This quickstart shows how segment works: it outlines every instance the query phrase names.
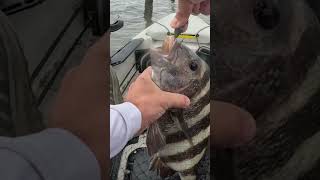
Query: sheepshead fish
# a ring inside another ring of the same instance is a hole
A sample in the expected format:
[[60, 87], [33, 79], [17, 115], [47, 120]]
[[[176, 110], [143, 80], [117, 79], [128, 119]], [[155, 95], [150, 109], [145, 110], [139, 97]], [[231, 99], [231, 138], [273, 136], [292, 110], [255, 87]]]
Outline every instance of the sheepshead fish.
[[161, 49], [155, 50], [151, 50], [150, 54], [151, 60], [151, 65], [153, 69], [152, 79], [160, 88], [165, 91], [183, 94], [189, 97], [191, 101], [190, 107], [186, 109], [170, 109], [155, 123], [148, 128], [147, 137], [146, 141], [148, 152], [151, 157], [150, 170], [156, 170], [159, 175], [163, 177], [171, 174], [168, 172], [178, 172], [182, 180], [196, 180], [195, 168], [204, 155], [208, 146], [210, 130], [210, 69], [206, 62], [203, 60], [187, 47], [170, 37], [169, 37]]

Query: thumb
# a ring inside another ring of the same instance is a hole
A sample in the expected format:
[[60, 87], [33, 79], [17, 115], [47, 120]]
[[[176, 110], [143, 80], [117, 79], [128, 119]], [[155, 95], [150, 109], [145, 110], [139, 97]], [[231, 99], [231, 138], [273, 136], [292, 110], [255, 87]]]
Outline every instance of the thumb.
[[200, 12], [205, 15], [210, 15], [210, 0], [209, 0], [202, 2], [200, 5]]
[[177, 28], [184, 27], [187, 25], [189, 17], [192, 12], [192, 11], [194, 4], [188, 1], [184, 0], [179, 0], [178, 5], [178, 7], [176, 15], [170, 24], [172, 28]]
[[163, 92], [162, 96], [160, 97], [162, 102], [162, 104], [165, 109], [165, 110], [173, 108], [187, 108], [190, 104], [190, 100], [187, 96], [180, 94], [167, 92]]

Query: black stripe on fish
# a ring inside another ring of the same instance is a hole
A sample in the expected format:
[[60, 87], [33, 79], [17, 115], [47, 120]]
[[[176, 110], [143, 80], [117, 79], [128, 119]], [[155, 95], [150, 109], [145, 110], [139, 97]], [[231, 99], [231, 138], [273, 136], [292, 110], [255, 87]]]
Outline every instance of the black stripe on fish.
[[[188, 133], [189, 136], [192, 137], [196, 135], [201, 131], [206, 129], [209, 125], [210, 127], [210, 114], [209, 114], [203, 118], [204, 119], [198, 121], [195, 125], [189, 128], [188, 129], [189, 132]], [[181, 141], [186, 140], [185, 134], [181, 131], [178, 131], [178, 132], [167, 135], [166, 136], [166, 142], [167, 144], [180, 142]]]
[[206, 105], [210, 103], [210, 89], [207, 93], [194, 104], [189, 108], [185, 111], [184, 112], [184, 116], [188, 118], [191, 118], [198, 115]]
[[[159, 124], [159, 127], [164, 134], [166, 137], [166, 135], [174, 133], [180, 130], [179, 128], [180, 127], [176, 125], [176, 119], [177, 117], [174, 118], [171, 116], [169, 111], [167, 111], [159, 120], [157, 123]], [[188, 126], [188, 128], [195, 125], [195, 124], [203, 119], [208, 115], [210, 114], [210, 102], [208, 102], [208, 104], [203, 107], [200, 112], [195, 115], [196, 116], [191, 117], [185, 114], [188, 111], [184, 111], [183, 117], [183, 121], [185, 121]]]
[[175, 111], [169, 112], [171, 116], [171, 120], [172, 119], [174, 120], [176, 124], [179, 128], [184, 134], [185, 136], [188, 140], [191, 146], [192, 145], [193, 147], [193, 144], [190, 136], [188, 132], [188, 126], [185, 120], [184, 119], [183, 114], [183, 110], [181, 109], [179, 109]]
[[203, 140], [198, 144], [190, 148], [186, 151], [175, 155], [166, 156], [162, 156], [161, 159], [164, 163], [169, 162], [177, 162], [182, 161], [187, 159], [191, 159], [195, 157], [196, 155], [200, 154], [203, 150], [203, 149], [207, 147], [209, 140], [208, 142], [208, 138], [206, 138]]
[[187, 170], [180, 172], [179, 173], [184, 176], [193, 175], [195, 175], [194, 167], [192, 168], [191, 168]]

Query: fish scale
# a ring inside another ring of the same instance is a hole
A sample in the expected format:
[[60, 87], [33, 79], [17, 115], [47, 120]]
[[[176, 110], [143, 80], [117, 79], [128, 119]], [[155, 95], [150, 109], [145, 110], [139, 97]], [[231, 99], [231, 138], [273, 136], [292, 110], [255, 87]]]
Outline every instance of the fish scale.
[[[150, 169], [156, 171], [161, 177], [167, 177], [178, 171], [181, 180], [195, 180], [197, 177], [195, 173], [195, 169], [197, 165], [204, 156], [208, 146], [210, 130], [210, 70], [208, 65], [203, 60], [187, 47], [174, 40], [170, 39], [165, 41], [163, 47], [170, 47], [171, 49], [165, 49], [169, 52], [163, 52], [158, 50], [150, 52], [153, 71], [152, 79], [161, 89], [166, 91], [184, 94], [190, 98], [191, 102], [189, 108], [178, 110], [169, 110], [155, 123], [148, 128], [147, 138], [146, 142], [149, 156], [151, 156]], [[172, 47], [165, 43], [173, 43]], [[173, 79], [176, 83], [169, 82]]]

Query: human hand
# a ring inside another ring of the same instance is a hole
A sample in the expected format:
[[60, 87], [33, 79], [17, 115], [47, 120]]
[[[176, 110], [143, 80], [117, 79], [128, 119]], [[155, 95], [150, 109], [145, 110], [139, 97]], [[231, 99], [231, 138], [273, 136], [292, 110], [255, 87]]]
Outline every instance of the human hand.
[[151, 79], [152, 69], [153, 68], [149, 67], [136, 79], [136, 81], [132, 83], [125, 98], [125, 101], [130, 102], [136, 106], [140, 111], [142, 115], [142, 121], [141, 128], [140, 132], [141, 132], [158, 119], [170, 108], [187, 108], [190, 104], [189, 98], [183, 95], [179, 94], [162, 91]]
[[100, 165], [102, 179], [106, 179], [108, 164], [107, 164], [109, 148], [106, 144], [109, 140], [107, 130], [108, 130], [107, 119], [109, 117], [107, 99], [108, 99], [107, 88], [108, 76], [107, 71], [108, 63], [107, 58], [110, 57], [109, 50], [109, 38], [110, 34], [108, 31], [104, 36], [93, 45], [87, 52], [81, 64], [67, 73], [62, 81], [59, 91], [56, 97], [49, 116], [48, 125], [51, 128], [61, 128], [71, 132], [84, 142], [89, 147], [96, 157]]
[[256, 131], [256, 126], [255, 121], [251, 114], [240, 108], [232, 104], [219, 101], [215, 101], [211, 104], [211, 108], [213, 111], [211, 114], [212, 125], [213, 131], [213, 135], [211, 139], [211, 145], [215, 148], [232, 148], [237, 147], [243, 145], [247, 143], [254, 138]]
[[178, 3], [178, 7], [176, 15], [172, 21], [171, 22], [171, 27], [175, 29], [176, 28], [180, 28], [182, 27], [185, 32], [188, 26], [188, 20], [191, 14], [197, 15], [201, 13], [201, 14], [208, 15], [210, 14], [210, 0], [179, 0]]

